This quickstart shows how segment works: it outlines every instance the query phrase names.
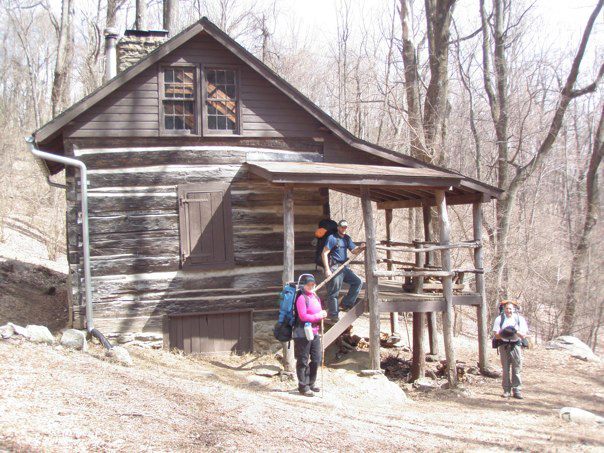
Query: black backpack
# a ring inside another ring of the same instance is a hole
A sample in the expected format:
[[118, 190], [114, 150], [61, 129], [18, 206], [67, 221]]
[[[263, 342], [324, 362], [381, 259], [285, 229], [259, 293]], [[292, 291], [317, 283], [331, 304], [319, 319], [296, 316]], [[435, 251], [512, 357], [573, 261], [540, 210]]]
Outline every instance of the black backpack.
[[323, 267], [322, 256], [323, 251], [328, 238], [333, 234], [337, 233], [337, 228], [338, 226], [336, 222], [330, 219], [323, 219], [318, 223], [318, 228], [315, 232], [315, 242], [316, 240], [315, 248], [315, 262], [317, 266]]

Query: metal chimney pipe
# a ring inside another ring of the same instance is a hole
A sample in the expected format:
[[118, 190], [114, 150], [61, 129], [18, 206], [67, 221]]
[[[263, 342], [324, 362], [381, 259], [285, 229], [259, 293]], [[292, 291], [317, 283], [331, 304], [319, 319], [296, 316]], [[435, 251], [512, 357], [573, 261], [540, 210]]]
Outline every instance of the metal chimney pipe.
[[104, 81], [108, 81], [117, 75], [117, 54], [116, 49], [117, 39], [119, 36], [117, 30], [114, 28], [108, 28], [104, 30], [105, 42], [105, 76]]

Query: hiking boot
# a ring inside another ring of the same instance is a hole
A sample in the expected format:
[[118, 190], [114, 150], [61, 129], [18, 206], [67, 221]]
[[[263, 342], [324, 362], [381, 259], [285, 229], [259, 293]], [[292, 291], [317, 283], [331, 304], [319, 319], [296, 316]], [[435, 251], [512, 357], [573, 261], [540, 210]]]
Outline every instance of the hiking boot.
[[311, 387], [310, 385], [310, 390], [313, 392], [317, 393], [321, 391], [320, 387], [316, 386], [317, 385], [312, 385]]
[[504, 391], [502, 395], [501, 394], [502, 398], [509, 398], [511, 397], [511, 393], [508, 391]]
[[524, 399], [523, 394], [522, 396], [521, 391], [514, 391], [513, 394], [513, 398], [518, 399]]
[[340, 318], [340, 313], [337, 314], [339, 315], [331, 316], [327, 317], [329, 318], [325, 318], [325, 320], [327, 323], [334, 324], [338, 322]]
[[308, 389], [299, 389], [299, 393], [304, 396], [309, 397], [314, 397], [314, 394], [311, 390], [307, 388]]

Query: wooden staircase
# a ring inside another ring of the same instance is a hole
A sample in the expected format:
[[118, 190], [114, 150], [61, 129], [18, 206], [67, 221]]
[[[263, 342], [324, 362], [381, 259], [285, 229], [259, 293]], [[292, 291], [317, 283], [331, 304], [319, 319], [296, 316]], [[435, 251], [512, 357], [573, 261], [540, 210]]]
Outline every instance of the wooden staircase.
[[324, 351], [329, 346], [365, 312], [366, 304], [366, 300], [364, 299], [359, 301], [347, 312], [345, 312], [344, 316], [329, 328], [324, 334], [322, 345]]

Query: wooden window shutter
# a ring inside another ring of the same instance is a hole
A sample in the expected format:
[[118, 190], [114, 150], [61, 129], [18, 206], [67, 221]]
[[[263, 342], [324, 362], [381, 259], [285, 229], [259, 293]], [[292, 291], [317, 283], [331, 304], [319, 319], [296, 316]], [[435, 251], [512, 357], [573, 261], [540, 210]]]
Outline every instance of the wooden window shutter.
[[181, 258], [181, 264], [182, 268], [197, 267], [228, 267], [234, 264], [233, 252], [231, 203], [228, 183], [210, 183], [206, 184], [190, 184], [178, 186]]

